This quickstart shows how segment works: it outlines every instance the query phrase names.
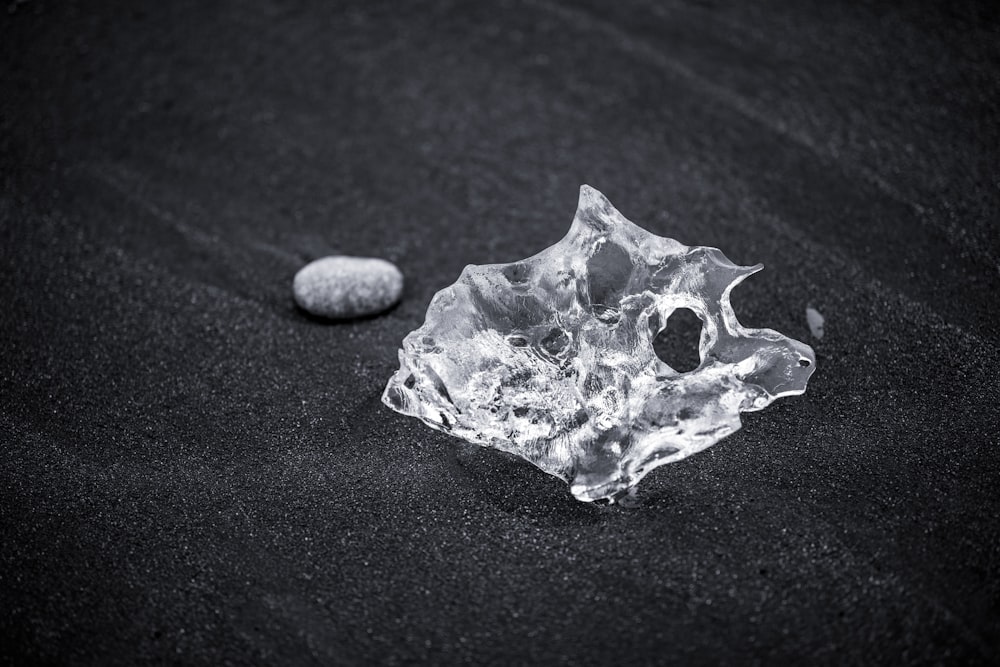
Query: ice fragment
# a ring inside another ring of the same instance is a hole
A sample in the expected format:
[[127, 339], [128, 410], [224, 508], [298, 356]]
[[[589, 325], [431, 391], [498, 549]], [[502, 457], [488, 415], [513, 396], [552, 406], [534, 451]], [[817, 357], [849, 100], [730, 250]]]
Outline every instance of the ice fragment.
[[[713, 444], [741, 427], [739, 412], [759, 410], [778, 397], [803, 393], [816, 364], [812, 348], [771, 330], [742, 328], [728, 300], [732, 288], [763, 266], [737, 267], [716, 248], [689, 246], [647, 232], [622, 216], [599, 191], [582, 186], [577, 213], [567, 237], [531, 258], [508, 264], [467, 266], [456, 283], [438, 292], [429, 305], [424, 325], [406, 336], [399, 354], [400, 368], [389, 381], [382, 399], [392, 409], [471, 442], [517, 454], [545, 471], [569, 482], [573, 496], [584, 501], [620, 498], [657, 466], [680, 460]], [[691, 309], [702, 322], [698, 366], [688, 372], [676, 371], [654, 353], [653, 341], [678, 309]]]
[[815, 309], [811, 307], [807, 307], [806, 312], [807, 323], [811, 333], [816, 339], [822, 339], [824, 332], [824, 317]]

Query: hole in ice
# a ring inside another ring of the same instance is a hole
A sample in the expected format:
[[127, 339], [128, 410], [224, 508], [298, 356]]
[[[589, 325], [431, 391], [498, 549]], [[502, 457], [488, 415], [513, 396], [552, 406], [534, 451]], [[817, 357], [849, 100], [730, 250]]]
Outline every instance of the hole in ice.
[[692, 310], [685, 308], [678, 308], [669, 317], [664, 327], [655, 337], [653, 341], [654, 354], [675, 370], [682, 373], [694, 370], [701, 364], [699, 349], [702, 327], [702, 321]]
[[798, 362], [801, 367], [808, 367], [811, 363], [808, 359], [802, 358]]

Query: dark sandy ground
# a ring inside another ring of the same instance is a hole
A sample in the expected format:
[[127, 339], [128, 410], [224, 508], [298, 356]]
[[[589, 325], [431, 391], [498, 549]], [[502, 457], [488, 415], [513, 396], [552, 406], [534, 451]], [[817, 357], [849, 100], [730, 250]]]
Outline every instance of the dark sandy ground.
[[[207, 664], [495, 663], [996, 663], [1000, 658], [1000, 453], [998, 440], [1000, 47], [996, 6], [800, 3], [508, 2], [497, 5], [291, 2], [72, 3], [13, 2], [0, 20], [0, 629], [2, 662], [106, 665], [172, 662]], [[745, 428], [710, 450], [647, 476], [638, 509], [578, 504], [563, 483], [505, 455], [464, 445], [384, 408], [378, 400], [403, 335], [420, 324], [431, 296], [470, 263], [509, 261], [535, 253], [566, 233], [581, 182], [600, 188], [633, 221], [686, 243], [719, 246], [736, 262], [768, 266], [733, 294], [738, 315], [747, 326], [770, 326], [814, 345], [819, 365], [807, 393], [745, 417]], [[306, 260], [332, 253], [383, 256], [398, 263], [409, 279], [403, 303], [382, 318], [330, 326], [306, 319], [291, 304], [290, 279]], [[811, 304], [826, 317], [826, 337], [811, 339], [803, 312]]]

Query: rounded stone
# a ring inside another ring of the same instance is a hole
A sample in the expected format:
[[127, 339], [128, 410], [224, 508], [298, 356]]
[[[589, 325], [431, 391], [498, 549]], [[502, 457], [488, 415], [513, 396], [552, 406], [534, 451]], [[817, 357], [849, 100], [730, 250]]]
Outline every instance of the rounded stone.
[[333, 319], [344, 319], [377, 314], [391, 307], [399, 301], [403, 288], [403, 275], [395, 265], [385, 260], [377, 258], [342, 256], [329, 256], [311, 262], [298, 271], [293, 282], [294, 299], [298, 306], [312, 315]]

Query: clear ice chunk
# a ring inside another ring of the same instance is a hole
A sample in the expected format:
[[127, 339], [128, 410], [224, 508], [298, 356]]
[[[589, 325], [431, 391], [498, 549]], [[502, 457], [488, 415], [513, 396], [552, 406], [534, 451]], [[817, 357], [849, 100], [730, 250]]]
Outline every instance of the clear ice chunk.
[[[584, 184], [573, 224], [564, 239], [530, 258], [512, 263], [465, 267], [457, 282], [434, 295], [422, 326], [405, 337], [399, 354], [400, 368], [389, 381], [382, 398], [388, 407], [469, 442], [517, 454], [547, 472], [569, 482], [572, 494], [581, 501], [621, 498], [653, 469], [703, 450], [741, 427], [739, 412], [760, 410], [779, 397], [803, 393], [816, 364], [812, 348], [769, 329], [745, 329], [737, 320], [729, 299], [732, 288], [764, 266], [737, 267], [716, 248], [687, 245], [649, 233], [626, 219], [600, 192]], [[676, 309], [691, 309], [702, 322], [698, 366], [687, 372], [676, 371], [655, 354], [653, 342]]]

